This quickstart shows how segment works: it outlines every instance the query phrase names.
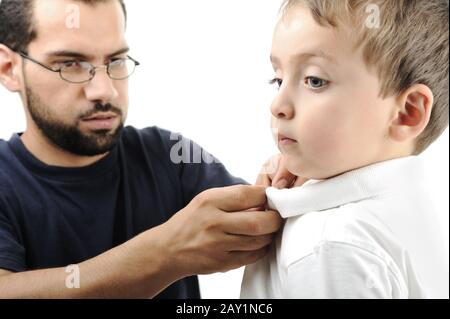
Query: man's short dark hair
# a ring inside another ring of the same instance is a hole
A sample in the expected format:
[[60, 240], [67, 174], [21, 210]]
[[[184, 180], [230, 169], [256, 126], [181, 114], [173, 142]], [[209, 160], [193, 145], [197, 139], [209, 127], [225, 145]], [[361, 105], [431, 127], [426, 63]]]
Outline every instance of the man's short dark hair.
[[[20, 51], [27, 52], [28, 46], [37, 36], [37, 31], [33, 22], [33, 10], [34, 0], [0, 0], [0, 43], [5, 45], [15, 52]], [[109, 0], [73, 0], [91, 5], [95, 5], [102, 2], [111, 1]], [[121, 3], [126, 21], [127, 15], [126, 7], [124, 1], [124, 0], [117, 0]]]

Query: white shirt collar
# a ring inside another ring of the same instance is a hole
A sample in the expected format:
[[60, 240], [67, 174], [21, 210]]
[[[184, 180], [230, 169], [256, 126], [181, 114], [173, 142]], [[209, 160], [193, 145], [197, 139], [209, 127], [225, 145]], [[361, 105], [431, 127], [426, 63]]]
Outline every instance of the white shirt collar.
[[374, 197], [406, 185], [404, 183], [419, 183], [422, 178], [422, 165], [418, 156], [410, 156], [373, 164], [359, 169], [353, 170], [338, 176], [325, 180], [311, 180], [305, 183], [303, 186], [290, 189], [278, 189], [271, 187], [266, 190], [266, 194], [268, 198], [268, 203], [270, 208], [278, 211], [283, 218], [298, 216], [314, 211], [319, 211], [338, 207], [342, 205]]

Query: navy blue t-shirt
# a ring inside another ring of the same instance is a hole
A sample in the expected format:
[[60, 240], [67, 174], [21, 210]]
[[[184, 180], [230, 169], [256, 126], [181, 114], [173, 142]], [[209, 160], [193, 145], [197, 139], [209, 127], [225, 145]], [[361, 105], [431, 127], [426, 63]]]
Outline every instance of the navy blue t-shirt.
[[[140, 130], [126, 126], [116, 147], [104, 158], [90, 166], [79, 168], [65, 168], [46, 165], [33, 156], [25, 147], [17, 133], [8, 141], [0, 140], [0, 268], [16, 272], [65, 266], [82, 262], [125, 242], [142, 232], [165, 222], [175, 213], [186, 206], [196, 195], [206, 189], [245, 183], [229, 174], [224, 166], [194, 143], [177, 134], [155, 127]], [[160, 294], [158, 298], [200, 298], [197, 276], [183, 279], [173, 284]]]

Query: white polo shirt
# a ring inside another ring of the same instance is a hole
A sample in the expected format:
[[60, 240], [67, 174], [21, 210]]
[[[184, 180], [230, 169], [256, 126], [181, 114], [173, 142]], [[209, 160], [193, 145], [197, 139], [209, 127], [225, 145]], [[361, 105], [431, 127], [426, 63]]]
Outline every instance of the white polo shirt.
[[267, 195], [270, 208], [279, 211], [286, 222], [269, 254], [257, 263], [246, 267], [241, 292], [241, 298], [449, 298], [449, 256], [445, 244], [450, 238], [444, 236], [438, 217], [423, 186], [423, 171], [419, 157], [412, 156], [379, 163], [355, 170], [324, 181], [309, 181], [301, 187], [281, 190], [267, 188]]

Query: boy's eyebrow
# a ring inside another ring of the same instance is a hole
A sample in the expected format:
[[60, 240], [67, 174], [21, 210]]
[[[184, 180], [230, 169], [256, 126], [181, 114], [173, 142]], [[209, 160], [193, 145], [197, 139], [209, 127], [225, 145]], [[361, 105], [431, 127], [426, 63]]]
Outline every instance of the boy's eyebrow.
[[[79, 52], [66, 50], [57, 50], [59, 51], [55, 51], [47, 53], [47, 56], [58, 57], [69, 57], [82, 59], [87, 60], [88, 60], [94, 57], [90, 56], [89, 56]], [[107, 58], [110, 58], [121, 54], [126, 53], [130, 50], [127, 46], [111, 54], [107, 54]]]
[[[337, 64], [336, 59], [332, 56], [328, 54], [321, 50], [317, 50], [317, 51], [306, 52], [300, 53], [294, 55], [293, 59], [302, 61], [305, 60], [315, 57], [317, 57], [325, 59], [331, 62], [332, 63]], [[273, 63], [279, 63], [280, 59], [273, 55], [270, 56], [270, 61]]]

